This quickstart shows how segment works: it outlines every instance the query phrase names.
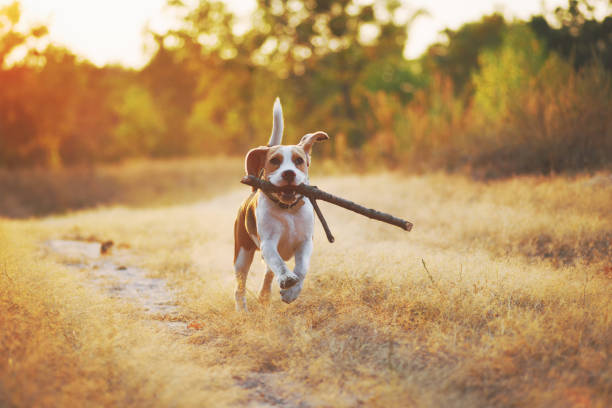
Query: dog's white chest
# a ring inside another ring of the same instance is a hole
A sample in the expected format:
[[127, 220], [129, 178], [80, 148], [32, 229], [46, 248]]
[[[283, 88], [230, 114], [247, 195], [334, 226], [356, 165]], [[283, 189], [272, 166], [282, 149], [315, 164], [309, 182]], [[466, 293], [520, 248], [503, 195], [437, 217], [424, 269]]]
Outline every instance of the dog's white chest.
[[271, 240], [277, 243], [278, 253], [285, 260], [290, 259], [294, 254], [297, 248], [306, 240], [311, 240], [312, 238], [314, 219], [313, 212], [313, 208], [310, 202], [306, 198], [303, 206], [295, 210], [281, 208], [266, 197], [262, 195], [257, 208], [256, 212], [258, 232], [262, 241]]

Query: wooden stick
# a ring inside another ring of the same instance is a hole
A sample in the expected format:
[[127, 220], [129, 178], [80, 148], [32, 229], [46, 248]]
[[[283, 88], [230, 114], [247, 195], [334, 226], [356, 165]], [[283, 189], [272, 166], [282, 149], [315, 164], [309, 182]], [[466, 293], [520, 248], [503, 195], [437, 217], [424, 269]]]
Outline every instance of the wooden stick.
[[315, 199], [311, 197], [309, 197], [309, 199], [319, 219], [326, 234], [326, 236], [329, 242], [332, 243], [336, 240], [335, 239], [332, 234], [326, 221]]
[[339, 206], [367, 217], [373, 219], [394, 225], [407, 231], [411, 231], [413, 224], [407, 221], [373, 209], [369, 209], [353, 202], [333, 195], [319, 189], [315, 186], [301, 184], [297, 186], [288, 186], [278, 187], [267, 181], [258, 178], [252, 175], [247, 175], [241, 181], [241, 183], [262, 189], [269, 192], [279, 192], [291, 190], [315, 200], [319, 199]]

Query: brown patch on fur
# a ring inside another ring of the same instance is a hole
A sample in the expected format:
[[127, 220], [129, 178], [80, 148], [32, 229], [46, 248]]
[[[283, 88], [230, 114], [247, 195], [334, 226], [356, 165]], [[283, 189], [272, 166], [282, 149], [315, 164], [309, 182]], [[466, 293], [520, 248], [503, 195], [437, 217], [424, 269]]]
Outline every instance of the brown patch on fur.
[[[264, 170], [264, 174], [269, 174], [273, 172], [279, 168], [282, 164], [283, 160], [283, 155], [279, 151], [280, 145], [276, 146], [273, 146], [269, 148], [266, 156], [264, 166], [263, 165]], [[274, 157], [279, 159], [279, 163], [274, 165], [271, 161]]]
[[311, 165], [310, 164], [310, 152], [314, 143], [323, 141], [329, 139], [329, 137], [326, 133], [321, 131], [316, 132], [311, 134], [304, 135], [300, 141], [297, 146], [303, 149], [306, 155], [307, 161], [307, 166]]
[[234, 228], [234, 235], [235, 249], [234, 262], [235, 264], [240, 248], [243, 248], [248, 251], [257, 249], [257, 246], [251, 237], [252, 234], [258, 237], [255, 211], [258, 199], [258, 192], [252, 192], [249, 196], [242, 204], [238, 212]]
[[[306, 174], [307, 174], [308, 170], [308, 157], [303, 148], [299, 146], [296, 146], [292, 148], [292, 159], [295, 165], [298, 169]], [[299, 165], [297, 161], [299, 159], [303, 160], [302, 161]]]
[[248, 175], [258, 176], [266, 161], [267, 155], [270, 148], [266, 146], [260, 146], [260, 147], [252, 149], [248, 152], [245, 158], [245, 170]]
[[[248, 175], [252, 175], [259, 176], [262, 169], [264, 170], [264, 177], [278, 169], [282, 164], [284, 159], [283, 155], [278, 151], [281, 145], [269, 147], [263, 146], [249, 150], [245, 159], [245, 169]], [[324, 137], [319, 134], [310, 138], [305, 138], [297, 145], [292, 146], [292, 159], [297, 168], [307, 174], [307, 172], [310, 161], [307, 149], [310, 149], [312, 144]], [[304, 162], [297, 165], [296, 160], [299, 156]], [[276, 158], [278, 159], [278, 163], [271, 162]]]
[[326, 133], [321, 131], [317, 131], [317, 132], [304, 135], [298, 144], [298, 146], [301, 146], [307, 154], [310, 154], [310, 151], [314, 143], [323, 141], [329, 139], [329, 137]]

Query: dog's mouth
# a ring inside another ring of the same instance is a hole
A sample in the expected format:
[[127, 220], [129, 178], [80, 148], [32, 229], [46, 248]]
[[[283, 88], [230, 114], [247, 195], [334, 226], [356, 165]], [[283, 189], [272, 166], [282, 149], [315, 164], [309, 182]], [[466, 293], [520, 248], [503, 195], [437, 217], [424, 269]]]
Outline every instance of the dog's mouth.
[[289, 204], [293, 203], [296, 199], [296, 193], [295, 191], [287, 190], [288, 191], [283, 191], [275, 193], [279, 200], [284, 203]]

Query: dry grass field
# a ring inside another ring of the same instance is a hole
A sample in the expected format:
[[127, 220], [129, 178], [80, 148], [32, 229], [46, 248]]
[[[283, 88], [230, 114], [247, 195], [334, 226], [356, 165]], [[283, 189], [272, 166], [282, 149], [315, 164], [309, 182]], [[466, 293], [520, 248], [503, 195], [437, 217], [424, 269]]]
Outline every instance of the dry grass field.
[[[59, 197], [72, 196], [82, 210], [42, 218], [0, 219], [0, 406], [30, 407], [111, 406], [150, 407], [248, 406], [253, 407], [515, 407], [606, 407], [612, 405], [612, 181], [609, 175], [566, 177], [524, 177], [478, 183], [464, 176], [443, 174], [409, 175], [399, 173], [335, 174], [319, 170], [311, 182], [330, 192], [410, 220], [416, 225], [411, 233], [321, 203], [337, 242], [330, 245], [317, 224], [312, 265], [300, 298], [289, 306], [281, 302], [276, 285], [270, 307], [260, 306], [254, 296], [263, 276], [263, 265], [256, 261], [248, 279], [250, 313], [236, 314], [233, 303], [233, 219], [247, 188], [238, 183], [242, 167], [240, 160], [220, 159], [213, 164], [205, 162], [146, 164], [125, 171], [120, 167], [105, 169], [111, 199], [86, 199], [93, 186], [82, 182], [82, 199], [74, 191], [69, 172], [55, 189]], [[120, 272], [139, 267], [149, 278], [163, 280], [175, 298], [172, 313], [145, 313], [135, 298], [113, 296], [113, 282], [101, 286], [91, 279], [95, 268], [78, 256], [50, 250], [48, 242], [59, 239], [91, 242], [114, 241], [113, 250], [104, 258]], [[53, 202], [36, 211], [37, 198], [18, 185], [12, 186], [11, 216], [57, 212]], [[133, 198], [143, 191], [154, 191], [148, 200]], [[30, 176], [28, 185], [43, 185]]]

